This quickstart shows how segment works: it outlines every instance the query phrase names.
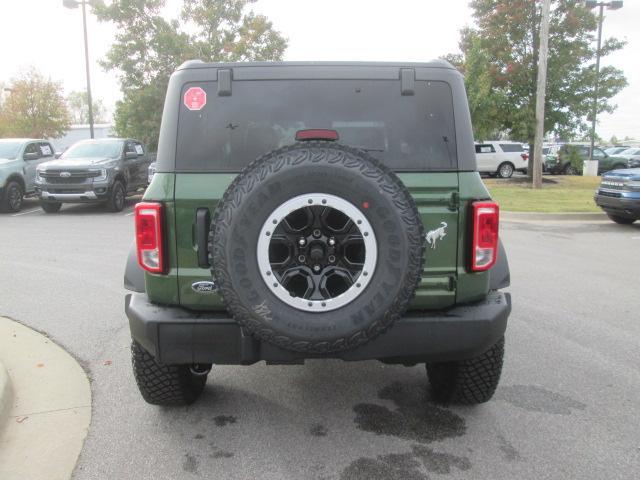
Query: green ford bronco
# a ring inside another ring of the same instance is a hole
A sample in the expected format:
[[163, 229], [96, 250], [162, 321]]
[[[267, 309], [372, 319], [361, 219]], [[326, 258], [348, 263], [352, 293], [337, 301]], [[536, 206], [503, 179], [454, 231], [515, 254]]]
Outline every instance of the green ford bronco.
[[154, 405], [191, 404], [201, 393], [213, 364], [249, 365], [262, 360], [270, 364], [303, 363], [305, 359], [336, 358], [348, 361], [375, 359], [401, 365], [425, 364], [433, 396], [437, 401], [473, 404], [490, 400], [498, 384], [503, 360], [504, 334], [511, 307], [510, 294], [499, 291], [509, 285], [509, 270], [505, 253], [498, 237], [498, 210], [477, 173], [473, 136], [462, 76], [446, 62], [414, 63], [256, 63], [210, 64], [190, 60], [171, 76], [166, 97], [157, 157], [157, 173], [135, 211], [136, 241], [130, 253], [125, 273], [126, 313], [130, 323], [134, 375], [143, 398]]

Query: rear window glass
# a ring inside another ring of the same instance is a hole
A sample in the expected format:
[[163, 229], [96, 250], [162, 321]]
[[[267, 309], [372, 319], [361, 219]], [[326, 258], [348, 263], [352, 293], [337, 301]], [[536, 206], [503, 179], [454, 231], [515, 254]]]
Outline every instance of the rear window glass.
[[501, 149], [505, 152], [523, 152], [524, 150], [522, 145], [520, 144], [500, 144]]
[[495, 151], [494, 147], [492, 145], [488, 144], [489, 145], [476, 145], [475, 147], [476, 153], [494, 153]]
[[416, 81], [414, 96], [402, 96], [399, 80], [261, 80], [232, 82], [232, 96], [217, 96], [217, 82], [190, 84], [184, 86], [181, 98], [189, 87], [196, 86], [203, 88], [207, 94], [206, 105], [200, 110], [190, 110], [181, 102], [178, 133], [176, 169], [184, 171], [239, 171], [256, 158], [276, 148], [295, 143], [296, 131], [306, 129], [332, 129], [338, 132], [342, 144], [364, 149], [394, 170], [446, 170], [456, 168], [455, 132], [451, 89], [446, 82]]

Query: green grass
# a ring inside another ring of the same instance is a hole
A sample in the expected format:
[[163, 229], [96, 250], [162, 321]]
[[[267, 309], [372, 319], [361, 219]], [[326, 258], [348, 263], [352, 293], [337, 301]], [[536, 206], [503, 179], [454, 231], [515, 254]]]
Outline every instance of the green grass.
[[519, 212], [542, 212], [546, 213], [577, 212], [600, 212], [593, 199], [594, 194], [600, 181], [600, 177], [564, 176], [545, 176], [542, 189], [533, 189], [528, 181], [522, 178], [502, 179], [483, 179], [492, 196], [500, 205], [501, 210]]

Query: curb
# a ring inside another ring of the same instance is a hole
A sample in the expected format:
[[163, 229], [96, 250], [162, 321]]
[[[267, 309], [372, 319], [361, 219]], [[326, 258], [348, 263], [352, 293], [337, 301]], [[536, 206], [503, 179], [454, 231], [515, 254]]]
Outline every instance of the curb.
[[[81, 365], [66, 351], [46, 336], [20, 323], [0, 316], [0, 354], [2, 361], [0, 372], [0, 405], [5, 422], [0, 433], [0, 479], [5, 480], [61, 480], [71, 478], [90, 425], [91, 417], [91, 391], [89, 381]], [[10, 375], [10, 395], [6, 396], [7, 381]]]
[[512, 221], [593, 221], [604, 221], [608, 219], [605, 213], [552, 213], [530, 212], [517, 212], [503, 211], [500, 212], [501, 220]]
[[12, 391], [10, 378], [3, 363], [0, 360], [0, 432], [2, 432], [3, 427], [9, 415], [13, 401], [13, 391]]

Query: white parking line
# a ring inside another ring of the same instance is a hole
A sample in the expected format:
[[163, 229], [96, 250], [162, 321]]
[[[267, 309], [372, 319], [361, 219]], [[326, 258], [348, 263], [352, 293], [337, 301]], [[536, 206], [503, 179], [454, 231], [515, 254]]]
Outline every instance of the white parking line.
[[135, 211], [133, 211], [131, 212], [127, 213], [123, 216], [129, 216], [134, 215]]
[[14, 217], [24, 215], [37, 212], [42, 211], [41, 208], [38, 208], [33, 210], [17, 213], [10, 216]]

